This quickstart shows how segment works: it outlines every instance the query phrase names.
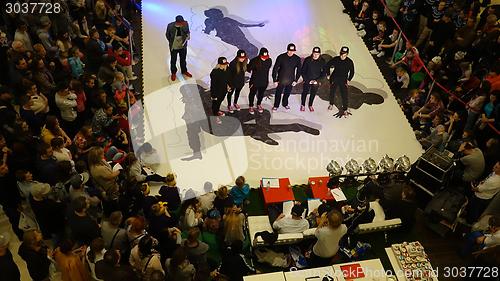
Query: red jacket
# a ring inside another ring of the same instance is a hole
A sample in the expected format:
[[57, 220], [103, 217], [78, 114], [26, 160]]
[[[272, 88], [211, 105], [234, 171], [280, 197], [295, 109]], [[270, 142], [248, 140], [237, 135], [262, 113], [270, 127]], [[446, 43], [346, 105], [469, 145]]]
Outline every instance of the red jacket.
[[115, 57], [119, 65], [124, 66], [129, 66], [133, 63], [132, 62], [131, 56], [129, 51], [123, 50], [123, 51], [122, 55], [119, 55], [114, 52], [111, 48], [108, 48], [108, 55]]

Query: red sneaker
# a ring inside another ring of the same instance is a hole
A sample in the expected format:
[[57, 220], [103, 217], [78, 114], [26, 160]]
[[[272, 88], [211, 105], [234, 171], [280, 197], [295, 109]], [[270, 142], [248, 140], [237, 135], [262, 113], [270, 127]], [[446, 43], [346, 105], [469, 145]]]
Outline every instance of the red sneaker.
[[260, 105], [257, 106], [258, 110], [259, 113], [263, 113], [264, 111], [263, 107]]
[[174, 72], [171, 76], [171, 81], [175, 81], [176, 79], [176, 75]]
[[219, 111], [217, 115], [220, 116], [225, 116], [225, 113], [221, 111]]
[[234, 111], [231, 105], [228, 105], [227, 109], [228, 107], [228, 112], [230, 113], [234, 113]]
[[239, 111], [240, 111], [241, 108], [238, 104], [234, 103], [234, 105], [233, 105], [236, 110]]
[[253, 107], [249, 107], [249, 113], [253, 115], [254, 113], [254, 108]]
[[310, 112], [314, 112], [314, 110], [313, 106], [309, 106], [309, 108]]
[[305, 106], [300, 105], [302, 106], [300, 106], [300, 111], [303, 111], [301, 112], [305, 111]]
[[192, 74], [187, 71], [185, 72], [182, 73], [182, 74], [187, 77], [190, 78], [192, 77]]

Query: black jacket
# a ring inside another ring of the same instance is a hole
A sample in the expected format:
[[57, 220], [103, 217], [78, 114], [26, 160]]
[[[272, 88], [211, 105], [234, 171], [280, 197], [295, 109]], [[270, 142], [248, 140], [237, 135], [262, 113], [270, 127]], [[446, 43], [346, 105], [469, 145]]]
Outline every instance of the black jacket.
[[251, 59], [247, 67], [247, 72], [251, 72], [251, 76], [249, 84], [254, 87], [267, 87], [269, 80], [269, 72], [272, 65], [272, 59], [270, 58], [264, 61], [258, 56]]
[[36, 251], [27, 247], [23, 242], [19, 248], [18, 253], [21, 258], [26, 262], [27, 266], [30, 276], [34, 281], [43, 280], [49, 276], [49, 271], [50, 261], [47, 256], [47, 248], [43, 247], [40, 251]]
[[325, 75], [325, 67], [326, 63], [323, 58], [320, 57], [316, 60], [313, 59], [311, 55], [304, 60], [302, 67], [301, 73], [304, 81], [307, 82], [313, 80], [318, 80], [324, 77]]
[[274, 82], [278, 82], [284, 85], [289, 85], [293, 82], [297, 82], [301, 75], [300, 70], [301, 72], [301, 62], [299, 56], [295, 55], [289, 57], [286, 52], [277, 57], [276, 62], [273, 68], [272, 76]]
[[245, 82], [245, 70], [244, 72], [242, 68], [238, 74], [237, 71], [237, 67], [238, 59], [236, 58], [230, 62], [228, 69], [229, 73], [229, 84], [231, 88], [241, 88], [244, 86]]
[[227, 93], [227, 88], [229, 81], [229, 71], [226, 70], [226, 71], [216, 68], [214, 69], [213, 69], [210, 75], [211, 81], [210, 87], [211, 97], [214, 98], [224, 98]]
[[326, 64], [325, 68], [329, 74], [331, 67], [335, 68], [331, 74], [330, 79], [331, 82], [336, 81], [344, 82], [347, 81], [351, 81], [354, 75], [354, 65], [352, 60], [348, 57], [344, 60], [341, 59], [339, 55], [333, 58]]
[[[167, 25], [167, 27], [165, 35], [169, 43], [169, 49], [171, 50], [177, 31], [176, 22], [172, 22]], [[185, 25], [180, 26], [180, 36], [185, 40], [189, 37], [190, 33], [189, 26], [187, 22], [186, 21]], [[184, 46], [186, 48], [187, 46], [187, 42]]]

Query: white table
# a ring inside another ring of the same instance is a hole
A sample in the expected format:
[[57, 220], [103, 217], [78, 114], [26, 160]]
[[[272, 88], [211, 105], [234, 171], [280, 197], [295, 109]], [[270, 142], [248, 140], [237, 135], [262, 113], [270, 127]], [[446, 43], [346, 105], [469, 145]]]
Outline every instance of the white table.
[[[327, 275], [334, 277], [335, 275], [341, 276], [341, 273], [335, 273], [333, 267], [331, 266], [326, 266], [328, 267], [323, 267], [307, 269], [295, 271], [286, 272], [284, 273], [285, 275], [286, 281], [322, 281], [323, 277]], [[343, 280], [343, 278], [341, 279], [336, 279], [334, 278], [334, 280]]]
[[[394, 272], [397, 277], [398, 280], [401, 281], [406, 281], [407, 279], [401, 267], [400, 266], [398, 261], [391, 247], [386, 247], [388, 248], [385, 248], [386, 253], [393, 268]], [[433, 280], [435, 281], [439, 281], [438, 280], [437, 276], [433, 276]]]
[[283, 272], [271, 272], [273, 273], [258, 274], [254, 275], [244, 276], [243, 280], [246, 281], [286, 281]]
[[340, 276], [336, 273], [340, 272], [342, 277], [343, 278], [338, 280], [344, 280], [342, 271], [341, 267], [353, 264], [359, 264], [365, 277], [355, 279], [356, 281], [361, 280], [387, 280], [386, 270], [384, 268], [380, 260], [381, 259], [373, 259], [369, 260], [359, 261], [340, 264], [335, 264], [332, 266], [337, 276]]

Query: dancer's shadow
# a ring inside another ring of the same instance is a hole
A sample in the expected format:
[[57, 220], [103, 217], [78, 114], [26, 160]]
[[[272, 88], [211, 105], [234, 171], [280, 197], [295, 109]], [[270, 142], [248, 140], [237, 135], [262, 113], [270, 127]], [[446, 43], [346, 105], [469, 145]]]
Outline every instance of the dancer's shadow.
[[182, 100], [185, 104], [185, 112], [183, 116], [186, 124], [189, 145], [193, 152], [193, 156], [181, 159], [187, 161], [198, 159], [202, 159], [201, 148], [202, 150], [202, 144], [200, 140], [200, 133], [202, 130], [216, 136], [222, 137], [239, 136], [249, 136], [266, 144], [271, 145], [280, 145], [275, 139], [271, 138], [270, 134], [285, 132], [304, 132], [313, 135], [319, 135], [320, 131], [321, 125], [300, 119], [272, 120], [274, 122], [282, 124], [271, 124], [271, 112], [267, 109], [262, 113], [250, 114], [247, 108], [228, 116], [221, 117], [222, 124], [215, 124], [211, 111], [211, 102], [210, 92], [206, 91], [202, 86], [196, 85], [198, 92], [192, 90], [195, 85], [187, 85], [181, 86], [180, 91], [182, 95]]
[[218, 37], [224, 42], [246, 51], [249, 57], [255, 57], [258, 53], [258, 47], [251, 43], [241, 28], [256, 27], [264, 27], [265, 22], [254, 24], [245, 24], [233, 18], [225, 17], [221, 9], [217, 8], [212, 8], [204, 11], [205, 16], [206, 16], [204, 33], [209, 34], [214, 30], [216, 31], [216, 37]]
[[[364, 104], [371, 105], [382, 104], [387, 96], [387, 94], [381, 90], [377, 89], [369, 89], [360, 83], [351, 80], [348, 87], [348, 108], [359, 109]], [[330, 101], [330, 87], [328, 79], [326, 77], [318, 81], [322, 84], [318, 87], [317, 97], [318, 97], [325, 101]], [[334, 104], [337, 108], [341, 108], [342, 102], [339, 90], [336, 91], [334, 98]], [[303, 90], [303, 82], [296, 85], [292, 90], [291, 95], [300, 95]], [[276, 89], [267, 89], [264, 95], [267, 99], [272, 99]], [[328, 54], [323, 54], [322, 58], [327, 62], [333, 57]]]

